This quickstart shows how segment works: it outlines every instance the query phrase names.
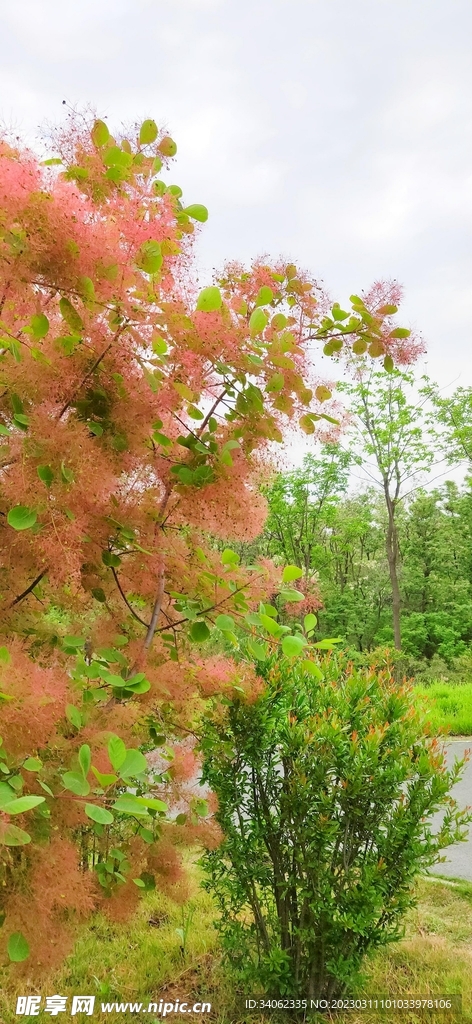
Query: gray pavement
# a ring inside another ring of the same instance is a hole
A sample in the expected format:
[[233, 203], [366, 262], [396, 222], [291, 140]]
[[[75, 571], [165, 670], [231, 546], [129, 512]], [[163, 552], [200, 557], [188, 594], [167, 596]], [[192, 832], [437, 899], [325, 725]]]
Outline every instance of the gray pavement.
[[[447, 858], [446, 862], [437, 865], [430, 870], [445, 876], [464, 879], [472, 881], [472, 825], [469, 831], [469, 837], [467, 842], [459, 843], [445, 849], [443, 853]], [[472, 806], [472, 758], [465, 768], [462, 780], [453, 787], [452, 794], [457, 801], [460, 807]], [[472, 736], [461, 739], [455, 739], [447, 742], [447, 753], [448, 763], [452, 762], [456, 757], [462, 757], [465, 749], [472, 749]]]

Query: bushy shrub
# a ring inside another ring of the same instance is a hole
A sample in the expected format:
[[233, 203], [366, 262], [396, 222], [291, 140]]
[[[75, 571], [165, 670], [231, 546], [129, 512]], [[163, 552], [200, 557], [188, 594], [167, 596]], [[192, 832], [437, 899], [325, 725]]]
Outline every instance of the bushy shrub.
[[[226, 837], [221, 846], [205, 854], [209, 890], [214, 893], [221, 912], [219, 923], [224, 947], [241, 980], [266, 994], [327, 998], [343, 993], [353, 982], [366, 952], [400, 937], [403, 913], [414, 903], [414, 883], [416, 872], [438, 860], [442, 848], [463, 837], [468, 818], [447, 795], [459, 776], [463, 761], [448, 770], [440, 742], [426, 734], [423, 713], [415, 707], [414, 691], [407, 684], [399, 688], [389, 670], [365, 670], [330, 654], [315, 679], [293, 660], [270, 659], [261, 666], [266, 687], [254, 703], [216, 701], [205, 726], [202, 747], [204, 759], [203, 777], [218, 797], [217, 819]], [[432, 834], [431, 814], [442, 808], [446, 809], [439, 834]]]

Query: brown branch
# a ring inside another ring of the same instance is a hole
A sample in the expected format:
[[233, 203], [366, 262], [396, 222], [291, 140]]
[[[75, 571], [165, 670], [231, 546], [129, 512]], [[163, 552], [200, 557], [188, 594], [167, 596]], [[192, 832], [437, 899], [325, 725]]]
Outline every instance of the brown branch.
[[21, 602], [26, 596], [33, 591], [33, 590], [41, 580], [47, 573], [47, 568], [41, 572], [31, 584], [8, 605], [9, 609], [10, 608]]
[[126, 597], [115, 569], [113, 566], [111, 568], [114, 579], [121, 596], [124, 602], [135, 619], [147, 629], [148, 629], [149, 624], [142, 619], [134, 610]]
[[147, 631], [143, 646], [143, 650], [146, 652], [151, 645], [156, 629], [158, 619], [160, 614], [162, 602], [164, 594], [165, 579], [164, 562], [162, 562], [158, 575], [158, 583], [156, 595], [150, 622]]

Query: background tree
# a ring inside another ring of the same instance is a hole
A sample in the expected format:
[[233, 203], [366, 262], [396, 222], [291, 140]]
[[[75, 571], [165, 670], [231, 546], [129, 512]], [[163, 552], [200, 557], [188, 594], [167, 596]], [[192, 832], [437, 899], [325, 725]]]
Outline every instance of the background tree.
[[[315, 285], [292, 264], [228, 266], [219, 280], [199, 292], [192, 276], [191, 241], [195, 223], [206, 221], [208, 211], [199, 204], [184, 205], [179, 186], [165, 184], [159, 173], [177, 147], [149, 118], [125, 137], [112, 137], [103, 120], [88, 125], [73, 117], [55, 136], [54, 156], [41, 165], [31, 153], [0, 143], [0, 432], [2, 440], [0, 484], [1, 606], [2, 610], [0, 808], [3, 940], [12, 960], [21, 962], [32, 948], [29, 970], [43, 971], [68, 948], [75, 922], [102, 901], [109, 915], [130, 912], [141, 890], [157, 883], [185, 895], [177, 847], [196, 838], [218, 841], [204, 801], [193, 801], [176, 821], [166, 819], [167, 804], [195, 763], [172, 750], [171, 739], [192, 726], [195, 709], [213, 691], [252, 695], [258, 685], [252, 661], [243, 659], [233, 625], [242, 622], [259, 657], [258, 639], [297, 654], [307, 641], [254, 609], [282, 585], [294, 600], [293, 569], [284, 575], [269, 563], [246, 569], [231, 548], [219, 549], [213, 538], [251, 540], [262, 531], [267, 505], [257, 490], [261, 464], [288, 419], [313, 434], [330, 393], [311, 365], [308, 344], [315, 336], [338, 349], [381, 337], [397, 362], [407, 358], [389, 309], [354, 305], [345, 326]], [[233, 646], [234, 659], [202, 655], [213, 628]], [[154, 770], [144, 754], [161, 743], [163, 762]]]
[[338, 389], [348, 396], [353, 428], [353, 441], [357, 462], [363, 472], [381, 489], [387, 514], [385, 546], [391, 588], [394, 641], [396, 649], [401, 649], [401, 614], [400, 553], [397, 521], [399, 508], [405, 497], [418, 487], [437, 460], [438, 450], [437, 435], [432, 422], [425, 411], [425, 388], [427, 381], [420, 382], [419, 393], [412, 402], [410, 395], [415, 383], [413, 374], [392, 369], [388, 363], [389, 374], [385, 375], [374, 370], [358, 371], [353, 382], [342, 382]]

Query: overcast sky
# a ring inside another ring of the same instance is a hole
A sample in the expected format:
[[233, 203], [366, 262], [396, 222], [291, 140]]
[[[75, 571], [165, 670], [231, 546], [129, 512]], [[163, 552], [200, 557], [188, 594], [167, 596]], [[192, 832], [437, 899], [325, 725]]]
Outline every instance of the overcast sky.
[[94, 105], [111, 127], [150, 115], [170, 130], [178, 145], [178, 158], [168, 180], [182, 185], [186, 201], [207, 204], [211, 215], [199, 241], [199, 262], [208, 271], [230, 258], [248, 260], [260, 254], [283, 255], [310, 270], [341, 303], [379, 277], [396, 277], [405, 287], [402, 320], [421, 329], [427, 342], [429, 371], [445, 385], [458, 376], [460, 383], [472, 386], [471, 313], [472, 230], [471, 174], [472, 0], [0, 0], [0, 117], [34, 144], [39, 124], [63, 117], [63, 102]]

